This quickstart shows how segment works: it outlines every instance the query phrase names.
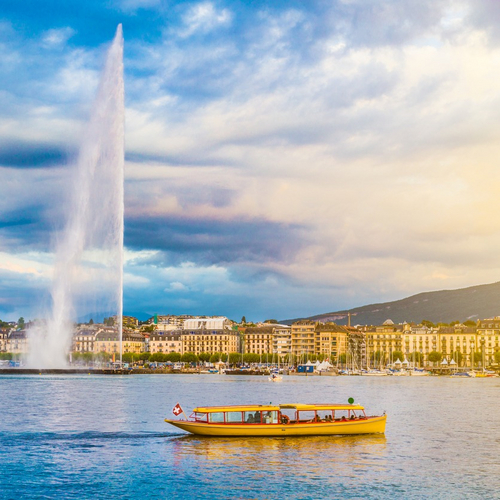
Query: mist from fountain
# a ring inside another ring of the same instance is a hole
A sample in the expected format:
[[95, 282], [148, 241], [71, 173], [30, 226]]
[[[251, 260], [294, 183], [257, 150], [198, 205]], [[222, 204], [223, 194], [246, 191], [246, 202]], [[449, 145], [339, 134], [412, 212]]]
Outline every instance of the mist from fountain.
[[108, 53], [89, 121], [83, 135], [73, 178], [73, 185], [68, 187], [72, 193], [67, 213], [65, 228], [57, 238], [52, 289], [52, 310], [46, 323], [32, 329], [29, 339], [30, 351], [27, 358], [27, 366], [35, 368], [63, 368], [67, 366], [67, 354], [70, 347], [73, 331], [73, 323], [79, 316], [112, 311], [117, 315], [120, 338], [120, 354], [123, 310], [123, 243], [124, 221], [124, 92], [123, 69], [123, 39], [121, 23]]

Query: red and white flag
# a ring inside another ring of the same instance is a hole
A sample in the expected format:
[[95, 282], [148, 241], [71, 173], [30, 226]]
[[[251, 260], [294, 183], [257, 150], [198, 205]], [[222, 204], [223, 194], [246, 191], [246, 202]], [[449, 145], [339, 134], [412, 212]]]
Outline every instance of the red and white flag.
[[177, 403], [174, 407], [172, 411], [175, 416], [179, 416], [183, 411], [179, 403]]

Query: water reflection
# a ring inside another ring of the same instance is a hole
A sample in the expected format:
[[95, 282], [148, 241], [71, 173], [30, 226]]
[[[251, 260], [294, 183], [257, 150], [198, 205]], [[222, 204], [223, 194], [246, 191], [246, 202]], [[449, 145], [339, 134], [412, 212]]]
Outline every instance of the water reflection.
[[183, 469], [188, 461], [192, 466], [236, 467], [255, 472], [261, 471], [264, 463], [267, 471], [290, 473], [290, 466], [294, 468], [293, 474], [323, 477], [329, 473], [333, 464], [337, 474], [350, 473], [354, 470], [370, 468], [372, 472], [386, 468], [387, 442], [385, 435], [366, 435], [362, 436], [335, 436], [268, 438], [206, 438], [194, 436], [184, 436], [171, 439], [167, 446], [173, 451], [175, 463]]

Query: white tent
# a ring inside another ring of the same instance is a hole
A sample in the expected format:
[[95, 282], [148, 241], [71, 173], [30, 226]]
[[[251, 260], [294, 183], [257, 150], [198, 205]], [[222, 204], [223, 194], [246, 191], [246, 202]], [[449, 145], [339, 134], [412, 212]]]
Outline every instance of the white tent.
[[408, 365], [409, 363], [409, 362], [405, 356], [404, 362], [403, 360], [402, 364], [404, 364]]
[[456, 365], [457, 364], [454, 359], [452, 359], [449, 364], [452, 365]]
[[403, 363], [399, 360], [399, 357], [394, 363], [395, 365], [399, 365]]
[[317, 371], [326, 371], [334, 366], [329, 363], [329, 362], [325, 360], [316, 367]]
[[441, 365], [446, 366], [444, 365], [448, 365], [448, 363], [445, 357], [441, 363]]
[[319, 367], [321, 363], [317, 360], [314, 364], [317, 369]]
[[313, 366], [313, 364], [309, 359], [306, 364], [306, 366]]

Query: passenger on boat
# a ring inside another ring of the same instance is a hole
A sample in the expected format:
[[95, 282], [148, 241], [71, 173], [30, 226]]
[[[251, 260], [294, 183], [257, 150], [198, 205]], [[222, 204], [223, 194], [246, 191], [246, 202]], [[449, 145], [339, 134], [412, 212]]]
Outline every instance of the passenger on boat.
[[254, 423], [254, 416], [251, 414], [249, 414], [247, 418], [246, 423]]
[[339, 420], [343, 421], [347, 421], [347, 420], [345, 416], [341, 416], [343, 417]]

